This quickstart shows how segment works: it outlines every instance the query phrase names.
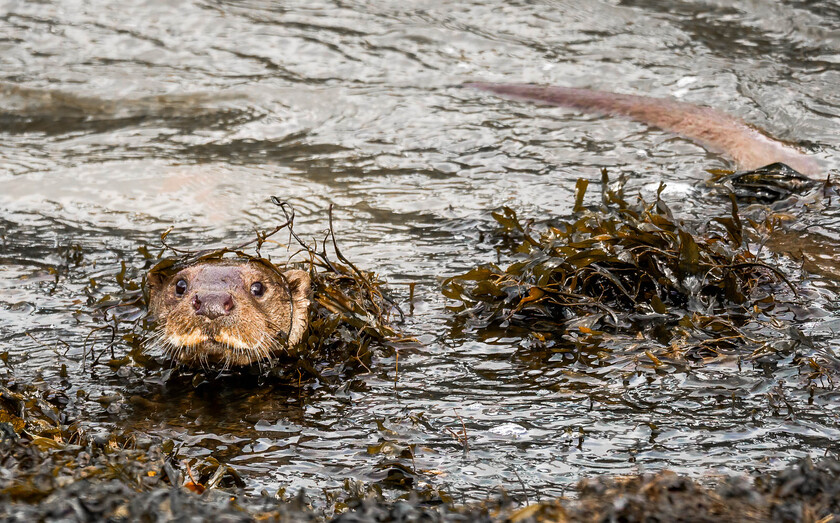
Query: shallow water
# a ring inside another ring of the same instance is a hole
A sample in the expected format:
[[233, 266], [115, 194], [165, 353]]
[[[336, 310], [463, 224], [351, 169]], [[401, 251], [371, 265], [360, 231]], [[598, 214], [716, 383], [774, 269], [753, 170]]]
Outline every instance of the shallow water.
[[[518, 339], [452, 335], [439, 280], [498, 257], [481, 233], [492, 228], [491, 210], [506, 204], [525, 216], [568, 215], [579, 176], [599, 184], [601, 168], [631, 175], [630, 187], [649, 191], [663, 181], [670, 185], [663, 198], [690, 221], [727, 211], [702, 186], [706, 169], [728, 167], [727, 161], [685, 140], [640, 124], [504, 100], [457, 86], [475, 80], [557, 84], [678, 98], [727, 110], [785, 140], [806, 145], [831, 168], [838, 168], [840, 12], [833, 2], [627, 2], [558, 1], [549, 3], [331, 2], [146, 2], [141, 5], [81, 2], [0, 2], [0, 159], [0, 351], [11, 355], [4, 375], [87, 392], [73, 406], [91, 430], [123, 427], [184, 442], [184, 455], [213, 454], [234, 464], [253, 490], [334, 488], [345, 478], [379, 480], [388, 462], [417, 467], [417, 477], [467, 500], [480, 498], [499, 485], [541, 496], [559, 495], [585, 475], [669, 468], [694, 474], [776, 468], [798, 456], [836, 453], [840, 430], [834, 385], [824, 380], [812, 388], [790, 361], [743, 363], [726, 360], [695, 369], [659, 369], [628, 358], [564, 360], [518, 348]], [[395, 292], [413, 313], [402, 328], [423, 342], [400, 353], [398, 377], [394, 359], [383, 357], [347, 391], [307, 393], [229, 390], [195, 396], [151, 384], [152, 406], [132, 396], [140, 369], [92, 373], [81, 366], [85, 339], [93, 326], [83, 293], [91, 278], [108, 287], [125, 259], [131, 267], [142, 267], [141, 246], [158, 244], [159, 235], [173, 225], [172, 240], [189, 247], [222, 245], [250, 238], [251, 230], [275, 225], [270, 194], [294, 203], [299, 233], [321, 236], [330, 202], [336, 204], [336, 227], [345, 255], [393, 283], [418, 283], [414, 304], [408, 304], [407, 286], [395, 285]], [[816, 312], [795, 321], [823, 347], [834, 349], [836, 283], [825, 275], [804, 278]], [[837, 246], [840, 215], [831, 207], [800, 219], [822, 244]], [[462, 419], [469, 437], [468, 453], [448, 430], [460, 431]], [[414, 462], [397, 456], [405, 445], [416, 445]], [[394, 455], [370, 449], [384, 442], [394, 443]], [[59, 375], [62, 364], [71, 372], [68, 384]]]

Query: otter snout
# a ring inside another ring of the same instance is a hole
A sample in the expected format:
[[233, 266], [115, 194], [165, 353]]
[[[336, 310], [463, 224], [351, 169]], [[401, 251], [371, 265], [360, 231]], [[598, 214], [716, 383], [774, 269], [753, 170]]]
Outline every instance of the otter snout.
[[192, 305], [196, 315], [204, 316], [211, 320], [216, 319], [220, 317], [229, 315], [235, 307], [235, 303], [233, 298], [230, 293], [224, 292], [210, 292], [208, 293], [196, 293], [192, 300]]

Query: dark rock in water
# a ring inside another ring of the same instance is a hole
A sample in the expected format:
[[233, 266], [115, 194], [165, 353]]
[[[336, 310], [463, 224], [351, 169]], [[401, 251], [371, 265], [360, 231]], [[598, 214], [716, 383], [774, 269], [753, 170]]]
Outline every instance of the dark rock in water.
[[709, 183], [714, 186], [721, 186], [734, 193], [740, 201], [750, 202], [773, 203], [792, 196], [812, 191], [825, 184], [802, 174], [785, 164], [777, 162], [757, 169], [732, 173], [726, 172], [713, 173], [713, 176]]

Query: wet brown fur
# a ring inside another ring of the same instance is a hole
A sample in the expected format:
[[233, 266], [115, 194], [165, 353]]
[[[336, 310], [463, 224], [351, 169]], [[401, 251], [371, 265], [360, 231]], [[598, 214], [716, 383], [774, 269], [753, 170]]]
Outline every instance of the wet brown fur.
[[821, 174], [823, 170], [817, 161], [793, 147], [776, 140], [736, 118], [711, 108], [698, 106], [674, 100], [573, 88], [510, 84], [471, 83], [467, 86], [522, 100], [535, 101], [601, 114], [625, 116], [690, 138], [713, 151], [726, 154], [742, 169], [751, 170], [777, 162], [784, 163], [803, 174], [814, 176]]
[[[222, 259], [201, 261], [167, 276], [152, 271], [149, 275], [149, 312], [158, 325], [152, 339], [177, 362], [189, 365], [203, 365], [219, 363], [226, 367], [251, 364], [282, 353], [290, 353], [300, 341], [308, 325], [308, 312], [310, 292], [310, 278], [307, 272], [299, 270], [281, 272], [265, 260], [239, 260]], [[231, 297], [231, 310], [214, 319], [199, 313], [195, 308], [201, 297], [210, 295]], [[176, 295], [176, 282], [182, 279], [186, 281], [188, 290], [181, 296]], [[263, 283], [264, 295], [257, 297], [251, 291], [251, 285], [256, 282]]]

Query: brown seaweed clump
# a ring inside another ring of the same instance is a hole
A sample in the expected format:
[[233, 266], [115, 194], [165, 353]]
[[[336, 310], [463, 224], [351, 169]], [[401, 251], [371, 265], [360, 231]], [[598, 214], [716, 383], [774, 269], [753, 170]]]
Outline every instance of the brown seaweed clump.
[[587, 182], [578, 180], [574, 216], [568, 221], [539, 228], [532, 222], [522, 222], [510, 208], [494, 214], [514, 252], [514, 262], [505, 268], [491, 263], [444, 281], [443, 294], [461, 303], [451, 308], [457, 312], [457, 328], [477, 329], [490, 335], [501, 330], [522, 334], [536, 345], [557, 350], [595, 350], [633, 346], [657, 365], [662, 357], [701, 359], [727, 354], [758, 354], [779, 351], [779, 334], [789, 327], [776, 319], [793, 305], [782, 300], [797, 293], [779, 270], [767, 264], [747, 243], [755, 225], [742, 223], [734, 197], [730, 215], [713, 218], [700, 231], [676, 219], [658, 193], [654, 202], [626, 200], [623, 193], [623, 180], [610, 190], [605, 172], [600, 205], [587, 208], [582, 205]]
[[496, 519], [511, 522], [542, 522], [611, 521], [636, 522], [667, 521], [708, 522], [803, 522], [812, 523], [833, 521], [840, 508], [840, 489], [837, 482], [840, 471], [840, 463], [833, 459], [824, 459], [816, 466], [809, 458], [791, 464], [785, 470], [757, 475], [752, 480], [742, 477], [705, 477], [702, 482], [669, 471], [631, 476], [598, 476], [583, 480], [578, 485], [579, 497], [574, 500], [562, 499], [539, 503], [512, 510], [503, 510]]
[[[183, 459], [175, 442], [129, 433], [112, 433], [102, 428], [90, 431], [72, 418], [73, 399], [61, 391], [1, 380], [0, 393], [0, 521], [252, 521], [259, 520], [360, 522], [364, 521], [501, 522], [584, 521], [779, 521], [826, 522], [840, 511], [840, 462], [828, 457], [816, 464], [804, 458], [777, 472], [754, 473], [752, 480], [735, 477], [706, 477], [699, 481], [669, 472], [621, 477], [597, 475], [578, 484], [579, 498], [547, 500], [523, 506], [507, 495], [471, 505], [456, 505], [449, 499], [429, 498], [429, 492], [410, 489], [401, 500], [386, 499], [380, 488], [369, 488], [348, 479], [341, 488], [325, 493], [325, 503], [316, 509], [303, 493], [291, 498], [279, 493], [254, 495], [232, 467], [211, 457]], [[512, 492], [520, 486], [509, 485]]]
[[[0, 381], [0, 521], [168, 521], [173, 520], [251, 521], [266, 508], [259, 498], [248, 498], [242, 490], [244, 483], [235, 470], [211, 457], [180, 459], [174, 442], [128, 433], [109, 432], [103, 428], [88, 430], [70, 414], [74, 400], [60, 391], [5, 380]], [[270, 505], [277, 518], [305, 521], [314, 519], [312, 511], [301, 503], [275, 501]], [[246, 508], [231, 502], [238, 499]]]

